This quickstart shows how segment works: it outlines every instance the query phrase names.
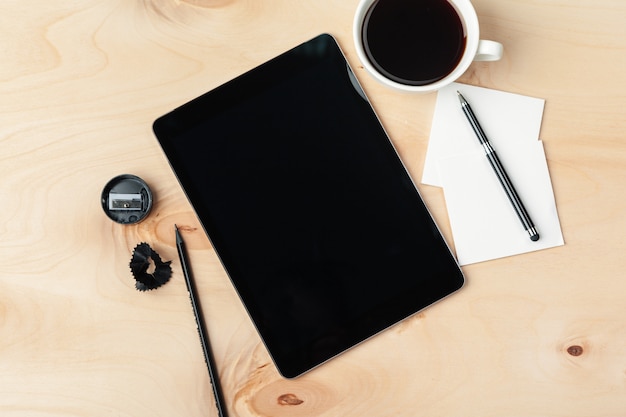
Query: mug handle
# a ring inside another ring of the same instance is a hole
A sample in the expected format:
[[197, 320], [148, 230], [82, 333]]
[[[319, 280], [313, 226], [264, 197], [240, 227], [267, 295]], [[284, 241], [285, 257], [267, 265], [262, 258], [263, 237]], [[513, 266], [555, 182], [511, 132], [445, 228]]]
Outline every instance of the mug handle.
[[503, 52], [503, 45], [497, 42], [489, 40], [480, 40], [478, 46], [474, 61], [496, 61], [501, 59]]

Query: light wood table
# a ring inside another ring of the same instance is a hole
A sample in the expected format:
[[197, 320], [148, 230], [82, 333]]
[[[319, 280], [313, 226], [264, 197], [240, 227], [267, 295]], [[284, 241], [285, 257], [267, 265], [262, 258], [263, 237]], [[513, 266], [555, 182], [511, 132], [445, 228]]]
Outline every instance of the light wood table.
[[[436, 95], [402, 95], [377, 84], [360, 66], [351, 40], [351, 23], [357, 0], [127, 0], [5, 1], [1, 7], [0, 33], [0, 416], [216, 416], [210, 386], [174, 244], [173, 223], [183, 227], [231, 416], [280, 416], [611, 417], [626, 416], [626, 4], [621, 0], [474, 0], [484, 37], [506, 45], [501, 62], [474, 64], [459, 81], [546, 99], [542, 133], [565, 241], [562, 247], [463, 267], [468, 282], [462, 291], [296, 380], [280, 378], [150, 130], [154, 118], [317, 34], [327, 32], [336, 36], [415, 180], [421, 176]], [[151, 215], [139, 225], [121, 226], [107, 219], [100, 206], [100, 191], [111, 177], [128, 172], [146, 179], [156, 194]], [[157, 291], [137, 292], [128, 266], [133, 246], [146, 241], [173, 265], [173, 279]], [[448, 241], [452, 239], [441, 189], [417, 184]]]

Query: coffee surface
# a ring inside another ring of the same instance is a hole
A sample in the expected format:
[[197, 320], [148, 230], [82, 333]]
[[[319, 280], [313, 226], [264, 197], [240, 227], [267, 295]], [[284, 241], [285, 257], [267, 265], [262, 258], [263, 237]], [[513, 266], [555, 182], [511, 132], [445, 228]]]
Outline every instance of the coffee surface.
[[404, 84], [418, 86], [430, 84], [444, 78], [456, 67], [462, 56], [466, 45], [466, 38], [463, 24], [453, 5], [446, 0], [378, 0], [372, 4], [365, 17], [362, 33], [365, 52], [373, 66], [380, 72], [391, 80]]

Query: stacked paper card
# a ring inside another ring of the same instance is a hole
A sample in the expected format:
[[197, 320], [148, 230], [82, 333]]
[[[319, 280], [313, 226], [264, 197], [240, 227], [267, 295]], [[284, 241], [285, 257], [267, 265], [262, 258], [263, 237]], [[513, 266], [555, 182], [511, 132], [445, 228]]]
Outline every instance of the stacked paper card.
[[[544, 100], [494, 90], [455, 83], [439, 91], [432, 126], [422, 179], [422, 183], [443, 188], [459, 264], [463, 265], [564, 245], [545, 154], [539, 135], [544, 105]], [[492, 169], [478, 140], [460, 106], [457, 91], [461, 92], [470, 104], [485, 133], [499, 157], [536, 227], [541, 237], [536, 243], [530, 240]]]

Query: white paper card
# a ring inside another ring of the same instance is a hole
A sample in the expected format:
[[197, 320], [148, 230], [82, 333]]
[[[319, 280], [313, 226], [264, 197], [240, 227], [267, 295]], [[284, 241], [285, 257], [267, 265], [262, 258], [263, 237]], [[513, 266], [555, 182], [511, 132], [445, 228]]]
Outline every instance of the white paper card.
[[464, 265], [564, 245], [542, 141], [536, 141], [531, 143], [512, 146], [501, 152], [497, 150], [499, 157], [537, 229], [541, 238], [535, 242], [531, 241], [482, 150], [467, 154], [442, 159], [439, 164], [441, 177], [459, 264]]
[[[426, 184], [443, 187], [459, 265], [464, 265], [559, 246], [564, 244], [542, 141], [538, 141], [544, 104], [544, 100], [500, 91], [455, 83], [439, 91], [431, 131], [422, 180]], [[461, 92], [468, 101], [541, 236], [538, 242], [531, 241], [486, 157], [478, 139], [463, 112], [456, 91]]]

